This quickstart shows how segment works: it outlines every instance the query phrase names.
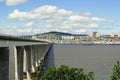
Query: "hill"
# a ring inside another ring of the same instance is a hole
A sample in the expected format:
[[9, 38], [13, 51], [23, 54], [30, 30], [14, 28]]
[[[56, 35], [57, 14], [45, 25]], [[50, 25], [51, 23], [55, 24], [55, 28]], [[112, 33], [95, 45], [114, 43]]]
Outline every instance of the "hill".
[[62, 32], [52, 31], [50, 32], [43, 33], [41, 34], [36, 34], [38, 35], [42, 35], [51, 34], [61, 36], [88, 36], [85, 34], [74, 34]]

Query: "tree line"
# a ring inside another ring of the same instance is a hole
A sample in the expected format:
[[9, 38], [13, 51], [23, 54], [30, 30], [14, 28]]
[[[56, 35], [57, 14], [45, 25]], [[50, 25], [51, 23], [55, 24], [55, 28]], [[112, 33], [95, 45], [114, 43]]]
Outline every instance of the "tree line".
[[[94, 80], [94, 72], [89, 72], [87, 73], [83, 70], [85, 69], [79, 68], [70, 68], [70, 67], [65, 65], [61, 65], [59, 68], [51, 67], [48, 69], [40, 79], [41, 80]], [[118, 60], [115, 65], [114, 64], [112, 72], [110, 76], [110, 80], [120, 80], [120, 63]]]

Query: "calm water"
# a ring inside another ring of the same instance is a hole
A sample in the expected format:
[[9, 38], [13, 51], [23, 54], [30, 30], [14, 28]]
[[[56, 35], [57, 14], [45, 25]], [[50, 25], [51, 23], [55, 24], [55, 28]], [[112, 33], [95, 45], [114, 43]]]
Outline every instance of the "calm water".
[[67, 65], [71, 67], [85, 68], [85, 72], [94, 71], [95, 75], [95, 80], [110, 80], [110, 78], [109, 77], [112, 71], [113, 65], [117, 62], [115, 61], [120, 60], [120, 45], [54, 45], [51, 50], [49, 55], [48, 62], [48, 66], [54, 66], [59, 67], [61, 65]]

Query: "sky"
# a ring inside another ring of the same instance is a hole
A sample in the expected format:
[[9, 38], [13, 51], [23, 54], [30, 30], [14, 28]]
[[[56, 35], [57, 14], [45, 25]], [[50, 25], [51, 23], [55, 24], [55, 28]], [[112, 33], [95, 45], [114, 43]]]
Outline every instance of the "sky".
[[0, 0], [0, 34], [15, 35], [32, 35], [46, 32], [55, 31], [66, 32], [76, 34], [84, 34], [96, 31], [101, 33], [102, 34], [109, 34], [115, 32], [113, 33], [118, 34], [120, 31], [120, 9], [119, 11], [120, 5], [120, 0]]

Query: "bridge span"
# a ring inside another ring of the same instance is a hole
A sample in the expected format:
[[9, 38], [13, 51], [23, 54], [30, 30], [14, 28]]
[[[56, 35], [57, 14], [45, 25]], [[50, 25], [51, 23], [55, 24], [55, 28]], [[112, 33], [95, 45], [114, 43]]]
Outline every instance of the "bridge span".
[[47, 54], [49, 50], [52, 45], [51, 43], [43, 41], [34, 40], [26, 39], [22, 39], [14, 37], [6, 36], [0, 36], [0, 80], [32, 80], [32, 76], [34, 76], [36, 72], [42, 68], [45, 57]]

